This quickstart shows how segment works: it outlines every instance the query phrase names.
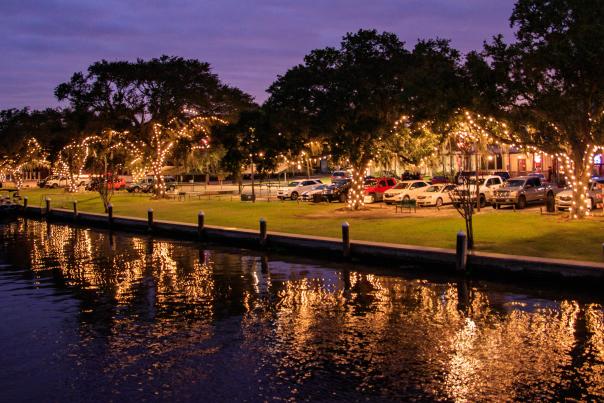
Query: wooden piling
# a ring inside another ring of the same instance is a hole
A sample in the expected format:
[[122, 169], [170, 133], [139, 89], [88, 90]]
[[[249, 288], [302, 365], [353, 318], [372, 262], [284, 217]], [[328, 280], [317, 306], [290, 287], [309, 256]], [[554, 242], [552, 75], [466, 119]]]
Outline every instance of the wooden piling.
[[348, 222], [344, 222], [342, 225], [342, 246], [343, 256], [346, 258], [350, 257], [350, 234], [349, 229], [350, 227]]
[[148, 211], [147, 219], [148, 227], [148, 231], [151, 232], [153, 228], [154, 217], [154, 213], [152, 208], [149, 208]]
[[265, 219], [261, 218], [259, 222], [259, 241], [261, 246], [266, 246], [267, 236], [267, 223]]
[[112, 204], [108, 204], [107, 208], [108, 220], [109, 227], [112, 228], [113, 224], [113, 208]]
[[466, 271], [467, 265], [467, 254], [468, 250], [467, 235], [463, 231], [459, 231], [457, 235], [456, 250], [456, 271], [460, 273]]
[[199, 211], [198, 214], [198, 237], [199, 239], [203, 239], [205, 219], [205, 215], [203, 211]]

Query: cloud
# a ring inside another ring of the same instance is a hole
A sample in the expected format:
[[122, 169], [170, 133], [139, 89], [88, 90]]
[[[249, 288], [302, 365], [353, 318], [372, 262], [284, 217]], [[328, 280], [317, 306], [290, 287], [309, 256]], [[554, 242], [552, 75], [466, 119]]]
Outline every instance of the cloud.
[[38, 108], [57, 105], [52, 94], [56, 85], [100, 59], [117, 60], [155, 57], [163, 54], [176, 55], [208, 61], [223, 80], [253, 94], [260, 102], [266, 98], [265, 90], [277, 76], [296, 64], [312, 49], [337, 45], [345, 33], [368, 27], [395, 32], [411, 47], [418, 38], [437, 37], [451, 38], [454, 46], [464, 51], [482, 47], [482, 41], [499, 32], [509, 33], [508, 20], [514, 0], [485, 1], [481, 0], [297, 0], [230, 0], [212, 1], [106, 0], [102, 2], [87, 0], [70, 0], [24, 1], [4, 0], [0, 6], [0, 51], [3, 56], [0, 65], [0, 108], [27, 106]]

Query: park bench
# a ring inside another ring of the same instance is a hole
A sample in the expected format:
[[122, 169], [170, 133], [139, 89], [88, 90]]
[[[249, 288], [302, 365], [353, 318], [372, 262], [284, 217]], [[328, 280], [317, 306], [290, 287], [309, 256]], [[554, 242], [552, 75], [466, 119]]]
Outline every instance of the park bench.
[[409, 214], [413, 208], [413, 212], [416, 212], [417, 206], [416, 200], [414, 199], [404, 199], [399, 202], [395, 204], [395, 212], [397, 212], [400, 210], [401, 213], [405, 212], [409, 212]]

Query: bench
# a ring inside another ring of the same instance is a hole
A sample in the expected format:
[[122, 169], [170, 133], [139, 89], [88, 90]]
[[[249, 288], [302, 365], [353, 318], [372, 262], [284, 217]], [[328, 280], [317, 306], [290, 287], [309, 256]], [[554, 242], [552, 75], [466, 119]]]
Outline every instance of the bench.
[[417, 208], [417, 204], [415, 199], [404, 199], [399, 202], [395, 204], [395, 212], [398, 212], [399, 209], [401, 213], [406, 211], [410, 213], [412, 208], [415, 213]]

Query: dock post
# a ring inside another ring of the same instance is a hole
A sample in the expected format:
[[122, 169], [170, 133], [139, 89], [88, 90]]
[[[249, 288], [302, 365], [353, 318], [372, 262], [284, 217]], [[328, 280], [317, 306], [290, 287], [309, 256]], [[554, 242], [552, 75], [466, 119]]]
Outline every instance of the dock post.
[[51, 208], [51, 199], [47, 197], [45, 200], [45, 214], [48, 216], [50, 214]]
[[468, 250], [467, 239], [467, 235], [462, 231], [457, 232], [456, 253], [456, 271], [460, 273], [466, 271], [467, 265], [467, 254]]
[[73, 203], [73, 209], [74, 219], [77, 219], [78, 215], [78, 211], [77, 202], [78, 204], [77, 200], [74, 200]]
[[26, 210], [28, 206], [28, 198], [26, 195], [23, 199], [23, 210]]
[[204, 228], [205, 216], [204, 212], [200, 210], [198, 213], [198, 237], [200, 240], [203, 239]]
[[148, 231], [150, 232], [152, 231], [154, 219], [153, 214], [153, 209], [149, 207], [147, 216], [148, 220]]
[[113, 226], [113, 207], [111, 203], [107, 205], [108, 220], [109, 228], [112, 228]]
[[267, 223], [265, 219], [261, 218], [259, 222], [260, 231], [259, 234], [259, 241], [261, 246], [266, 246], [267, 236]]
[[350, 236], [349, 229], [350, 227], [348, 222], [344, 222], [342, 225], [342, 244], [343, 256], [346, 258], [350, 257]]

